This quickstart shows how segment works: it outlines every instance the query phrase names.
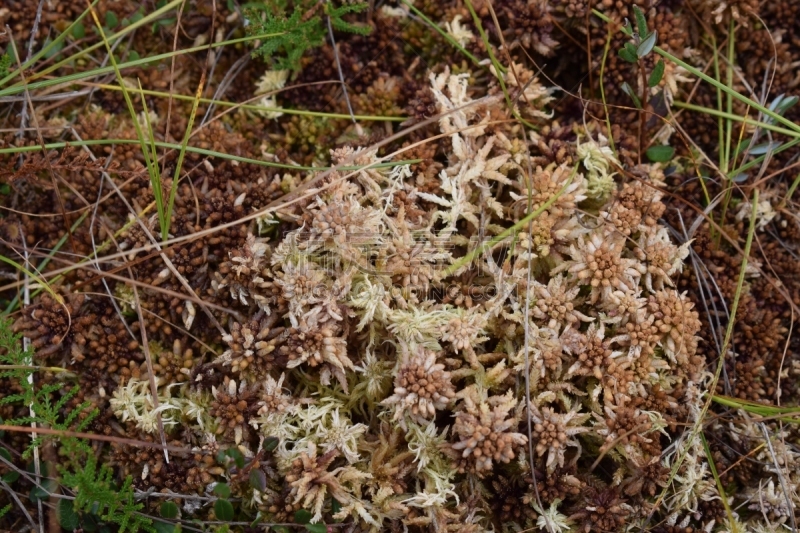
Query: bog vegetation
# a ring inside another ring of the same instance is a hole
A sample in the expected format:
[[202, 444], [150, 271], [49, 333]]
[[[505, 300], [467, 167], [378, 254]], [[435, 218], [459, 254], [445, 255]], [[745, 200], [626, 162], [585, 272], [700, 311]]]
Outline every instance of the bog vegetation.
[[795, 324], [800, 298], [800, 221], [797, 214], [799, 3], [749, 0], [403, 0], [365, 3], [339, 0], [80, 2], [12, 0], [0, 8], [0, 306], [0, 529], [12, 531], [175, 532], [334, 531], [524, 532], [796, 532], [800, 477], [800, 348]]

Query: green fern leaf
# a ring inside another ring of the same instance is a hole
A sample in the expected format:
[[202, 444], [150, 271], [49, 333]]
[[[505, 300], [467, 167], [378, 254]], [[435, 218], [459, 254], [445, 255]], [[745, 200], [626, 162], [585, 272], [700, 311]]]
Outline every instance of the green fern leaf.
[[12, 64], [12, 59], [11, 54], [7, 52], [0, 57], [0, 78], [4, 77], [8, 75]]
[[[283, 13], [274, 13], [267, 9], [260, 11], [252, 9], [244, 11], [248, 22], [247, 31], [250, 36], [271, 36], [262, 38], [262, 44], [253, 51], [253, 56], [261, 56], [275, 69], [298, 71], [301, 66], [301, 60], [306, 51], [324, 44], [327, 34], [327, 22], [320, 16], [299, 5], [295, 5], [291, 15], [287, 16]], [[342, 18], [345, 14], [362, 12], [369, 7], [365, 2], [332, 8], [330, 4], [324, 4], [323, 15], [330, 18], [331, 24], [336, 30], [364, 35], [370, 32], [371, 28], [346, 22]]]
[[331, 18], [331, 21], [334, 28], [338, 30], [361, 35], [369, 35], [371, 31], [371, 27], [351, 24], [346, 22], [339, 18]]

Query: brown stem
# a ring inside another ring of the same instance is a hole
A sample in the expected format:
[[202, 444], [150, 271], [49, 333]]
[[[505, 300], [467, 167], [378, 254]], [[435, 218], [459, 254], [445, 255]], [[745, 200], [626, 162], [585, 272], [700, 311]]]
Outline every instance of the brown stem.
[[34, 428], [23, 426], [0, 424], [0, 431], [9, 431], [27, 433], [33, 433], [66, 437], [73, 437], [83, 439], [108, 442], [139, 447], [145, 447], [163, 449], [178, 453], [187, 453], [193, 451], [189, 448], [180, 447], [168, 445], [165, 446], [159, 443], [138, 440], [134, 439], [81, 432], [69, 431], [38, 427]]

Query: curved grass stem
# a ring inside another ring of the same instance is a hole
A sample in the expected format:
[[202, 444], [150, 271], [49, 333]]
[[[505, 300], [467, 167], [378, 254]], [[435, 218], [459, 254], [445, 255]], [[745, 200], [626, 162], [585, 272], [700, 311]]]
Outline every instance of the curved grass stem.
[[540, 206], [522, 219], [484, 244], [478, 246], [464, 256], [460, 258], [442, 272], [443, 277], [451, 276], [470, 263], [477, 257], [485, 251], [490, 250], [518, 231], [531, 221], [535, 219], [552, 206], [557, 201], [560, 196], [564, 194], [576, 175], [578, 167], [575, 166], [567, 180], [559, 191]]

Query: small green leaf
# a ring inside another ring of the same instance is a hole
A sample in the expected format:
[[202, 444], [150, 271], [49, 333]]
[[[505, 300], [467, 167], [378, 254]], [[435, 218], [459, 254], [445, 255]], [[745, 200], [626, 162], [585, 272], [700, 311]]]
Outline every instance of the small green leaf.
[[646, 19], [644, 14], [641, 10], [637, 5], [633, 5], [633, 9], [636, 21], [637, 27], [637, 31], [639, 35], [640, 39], [644, 39], [648, 37], [648, 32]]
[[792, 96], [783, 98], [776, 108], [776, 112], [780, 115], [782, 115], [790, 108], [797, 104], [798, 100], [799, 100], [797, 96]]
[[230, 488], [227, 484], [223, 483], [217, 483], [214, 488], [213, 491], [215, 495], [221, 498], [226, 498], [230, 497], [231, 492]]
[[253, 468], [249, 474], [249, 482], [252, 488], [261, 492], [264, 492], [266, 488], [266, 475], [262, 470]]
[[141, 20], [144, 16], [143, 12], [141, 10], [137, 10], [131, 17], [130, 20], [131, 24], [133, 24]]
[[262, 444], [262, 449], [267, 452], [271, 452], [275, 450], [279, 443], [279, 438], [270, 436], [265, 439]]
[[[632, 50], [626, 46], [631, 44], [627, 42], [625, 47], [619, 50], [618, 55], [624, 60], [631, 63], [636, 63], [638, 59], [635, 48]], [[632, 44], [630, 48], [633, 48]]]
[[48, 492], [41, 487], [37, 486], [32, 489], [30, 493], [29, 499], [34, 503], [39, 501], [43, 501], [49, 498]]
[[[31, 501], [35, 502], [41, 500], [43, 501], [49, 498], [49, 494], [55, 492], [58, 487], [58, 482], [54, 479], [47, 478], [48, 474], [46, 465], [48, 463], [42, 462], [40, 468], [40, 473], [41, 477], [39, 485], [34, 487], [31, 491], [30, 496]], [[31, 474], [35, 474], [35, 466], [32, 461], [26, 468]]]
[[13, 483], [18, 480], [20, 476], [19, 472], [15, 471], [11, 471], [3, 475], [1, 479], [5, 482], [9, 484]]
[[625, 35], [626, 35], [630, 36], [633, 32], [630, 22], [626, 17], [622, 28], [622, 29]]
[[650, 148], [646, 151], [646, 155], [649, 160], [653, 162], [666, 162], [671, 160], [674, 155], [675, 151], [673, 147], [665, 145], [661, 145], [659, 146], [654, 146]]
[[244, 455], [242, 453], [238, 448], [230, 448], [228, 451], [228, 455], [233, 459], [236, 465], [240, 469], [244, 467], [245, 461]]
[[134, 50], [130, 50], [128, 56], [128, 61], [134, 61], [140, 59], [139, 53]]
[[326, 525], [317, 523], [318, 524], [312, 524], [308, 523], [310, 524], [306, 524], [306, 530], [310, 532], [311, 533], [327, 533], [328, 529]]
[[637, 49], [637, 57], [642, 58], [646, 56], [652, 51], [656, 44], [657, 38], [657, 31], [653, 31], [649, 36], [640, 43]]
[[227, 500], [221, 499], [214, 502], [214, 512], [217, 519], [221, 521], [232, 521], [234, 517], [234, 510], [232, 504]]
[[[798, 97], [794, 96], [785, 97], [785, 94], [779, 94], [769, 106], [769, 110], [774, 112], [779, 115], [783, 115], [786, 111], [798, 102]], [[764, 117], [763, 122], [770, 124], [775, 124], [775, 119], [771, 117]]]
[[656, 87], [660, 82], [663, 76], [665, 69], [665, 65], [662, 59], [659, 59], [649, 77], [648, 82], [648, 87]]
[[[64, 41], [62, 40], [57, 43], [49, 50], [44, 54], [45, 58], [50, 59], [60, 54], [64, 46]], [[51, 42], [49, 38], [44, 42], [44, 47], [47, 47]]]
[[224, 465], [227, 463], [227, 459], [228, 455], [226, 450], [219, 450], [216, 455], [216, 459], [218, 464]]
[[637, 109], [642, 109], [641, 101], [627, 82], [623, 82], [621, 86], [621, 90], [627, 94], [632, 100], [634, 104]]
[[163, 501], [160, 507], [160, 513], [161, 517], [168, 519], [173, 519], [177, 518], [179, 512], [179, 508], [175, 503], [168, 501]]
[[155, 520], [153, 524], [155, 529], [156, 533], [177, 533], [177, 528], [172, 524]]
[[81, 39], [85, 37], [85, 33], [86, 33], [84, 24], [82, 23], [78, 23], [73, 27], [72, 32], [72, 37], [76, 39]]
[[107, 11], [105, 17], [105, 24], [107, 28], [111, 29], [115, 28], [119, 24], [119, 20], [116, 14], [112, 11]]
[[96, 502], [93, 502], [89, 510], [89, 512], [93, 515], [99, 515], [97, 514], [101, 512], [101, 507], [99, 502], [95, 501]]
[[96, 515], [92, 514], [84, 514], [83, 517], [82, 523], [81, 525], [85, 532], [89, 533], [93, 533], [99, 529], [99, 519]]
[[73, 500], [62, 499], [58, 501], [57, 511], [58, 521], [62, 528], [72, 532], [80, 526], [80, 518], [73, 508]]
[[256, 515], [254, 519], [251, 523], [250, 528], [251, 528], [255, 529], [257, 525], [261, 522], [263, 518], [262, 511], [259, 510]]
[[295, 512], [294, 519], [295, 523], [302, 524], [308, 524], [313, 515], [308, 511], [304, 509], [301, 509]]
[[[21, 475], [16, 471], [13, 470], [3, 475], [1, 479], [7, 483], [12, 483], [16, 481]], [[4, 448], [0, 448], [0, 454], [6, 461], [11, 462], [12, 458], [10, 452]]]
[[755, 146], [749, 151], [749, 155], [754, 156], [761, 156], [774, 151], [779, 148], [782, 143], [775, 141], [772, 142], [764, 143]]
[[734, 151], [734, 156], [739, 156], [742, 152], [744, 150], [749, 146], [752, 140], [752, 138], [748, 138], [740, 142]]
[[177, 20], [174, 16], [169, 18], [161, 19], [153, 23], [152, 28], [152, 32], [155, 34], [160, 27], [167, 27], [172, 25], [176, 23]]

